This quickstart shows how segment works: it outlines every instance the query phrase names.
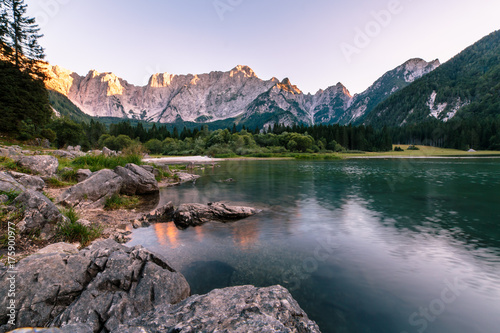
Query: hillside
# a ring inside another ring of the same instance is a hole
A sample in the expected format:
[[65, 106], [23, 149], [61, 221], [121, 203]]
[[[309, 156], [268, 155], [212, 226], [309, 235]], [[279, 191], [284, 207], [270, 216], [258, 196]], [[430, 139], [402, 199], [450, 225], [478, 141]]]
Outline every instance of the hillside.
[[429, 74], [424, 76], [405, 88], [394, 94], [378, 105], [366, 118], [364, 123], [376, 126], [401, 126], [407, 124], [417, 124], [432, 119], [436, 119], [446, 122], [453, 118], [461, 119], [476, 116], [484, 117], [491, 116], [498, 116], [500, 112], [500, 31], [496, 31], [477, 42]]

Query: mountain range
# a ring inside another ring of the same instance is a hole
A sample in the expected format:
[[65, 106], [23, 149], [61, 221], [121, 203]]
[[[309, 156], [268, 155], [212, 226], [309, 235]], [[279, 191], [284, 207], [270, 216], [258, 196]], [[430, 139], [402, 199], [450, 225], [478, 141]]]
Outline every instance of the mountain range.
[[[280, 80], [273, 78], [269, 80], [261, 80], [250, 67], [240, 65], [227, 72], [214, 72], [196, 75], [174, 75], [166, 73], [159, 73], [151, 76], [147, 85], [141, 87], [133, 85], [111, 73], [102, 73], [92, 70], [85, 76], [81, 76], [76, 73], [57, 66], [46, 65], [48, 76], [45, 84], [49, 90], [53, 107], [59, 114], [69, 114], [65, 111], [68, 106], [73, 110], [81, 110], [84, 114], [94, 117], [111, 117], [163, 123], [177, 123], [182, 122], [205, 123], [228, 120], [235, 123], [262, 127], [275, 123], [289, 125], [299, 123], [311, 125], [321, 123], [327, 124], [336, 123], [345, 124], [359, 122], [380, 102], [418, 78], [436, 69], [440, 64], [438, 60], [427, 62], [421, 59], [412, 59], [385, 74], [363, 93], [352, 96], [346, 87], [340, 83], [319, 91], [315, 94], [305, 94], [287, 78]], [[82, 119], [82, 114], [78, 114], [78, 119]], [[70, 100], [64, 102], [64, 97]]]
[[442, 65], [436, 60], [429, 62], [417, 58], [411, 59], [386, 73], [363, 92], [352, 96], [344, 85], [339, 83], [313, 94], [305, 94], [287, 78], [263, 80], [248, 66], [238, 66], [227, 72], [218, 71], [199, 75], [177, 75], [162, 73], [151, 75], [147, 86], [135, 86], [111, 73], [101, 73], [91, 70], [85, 77], [60, 67], [46, 64], [48, 76], [46, 83], [53, 107], [58, 113], [80, 119], [90, 116], [170, 124], [218, 124], [221, 128], [234, 124], [260, 128], [278, 123], [286, 125], [299, 124], [364, 124], [379, 127], [421, 123], [435, 118], [445, 123], [453, 118], [464, 118], [471, 114], [490, 115], [500, 115], [500, 30], [485, 37]]

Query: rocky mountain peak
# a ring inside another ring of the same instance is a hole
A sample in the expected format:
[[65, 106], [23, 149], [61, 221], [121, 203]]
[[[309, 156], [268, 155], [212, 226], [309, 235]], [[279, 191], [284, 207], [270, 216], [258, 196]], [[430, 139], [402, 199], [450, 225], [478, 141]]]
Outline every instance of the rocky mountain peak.
[[244, 65], [238, 65], [230, 71], [230, 76], [232, 77], [240, 73], [241, 73], [245, 76], [243, 77], [252, 78], [257, 78], [257, 76], [253, 70], [248, 66]]
[[436, 59], [430, 62], [424, 60], [419, 58], [414, 58], [409, 60], [402, 65], [397, 68], [397, 70], [404, 70], [404, 78], [407, 83], [410, 83], [440, 66], [440, 60]]
[[176, 76], [168, 73], [156, 73], [151, 76], [148, 82], [148, 86], [154, 88], [162, 88], [171, 85], [173, 79]]
[[292, 85], [291, 80], [290, 82], [289, 78], [286, 78], [281, 81], [281, 82], [277, 84], [277, 87], [284, 91], [285, 91], [292, 94], [302, 94], [302, 92], [296, 85]]

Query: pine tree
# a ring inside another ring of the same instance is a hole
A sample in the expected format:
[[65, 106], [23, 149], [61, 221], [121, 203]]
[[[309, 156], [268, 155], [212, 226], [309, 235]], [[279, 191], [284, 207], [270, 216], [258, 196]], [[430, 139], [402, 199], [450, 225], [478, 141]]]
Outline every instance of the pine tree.
[[7, 29], [8, 38], [5, 43], [12, 51], [11, 59], [16, 68], [27, 71], [35, 77], [40, 79], [44, 78], [43, 72], [39, 66], [39, 62], [45, 58], [44, 49], [38, 44], [38, 39], [44, 36], [39, 33], [40, 29], [36, 23], [34, 17], [27, 17], [26, 12], [27, 6], [23, 0], [4, 0], [2, 3], [2, 19], [6, 20], [5, 26], [2, 21], [2, 26]]

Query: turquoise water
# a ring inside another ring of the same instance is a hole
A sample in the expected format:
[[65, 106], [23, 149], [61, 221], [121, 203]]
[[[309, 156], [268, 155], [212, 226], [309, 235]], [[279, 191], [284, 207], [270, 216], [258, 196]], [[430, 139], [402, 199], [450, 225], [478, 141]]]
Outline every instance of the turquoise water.
[[[321, 162], [283, 161], [253, 161], [225, 162], [218, 168], [208, 168], [199, 172], [203, 177], [194, 183], [166, 189], [161, 193], [161, 202], [172, 201], [176, 203], [226, 201], [260, 208], [263, 212], [250, 218], [229, 224], [209, 223], [201, 227], [178, 231], [172, 222], [134, 231], [130, 245], [140, 244], [166, 257], [174, 268], [184, 273], [191, 285], [193, 293], [204, 293], [214, 288], [246, 284], [261, 286], [280, 284], [288, 288], [304, 310], [317, 322], [323, 332], [374, 332], [499, 333], [500, 326], [500, 159], [462, 160], [428, 160], [356, 160]], [[231, 177], [235, 182], [220, 182]]]

